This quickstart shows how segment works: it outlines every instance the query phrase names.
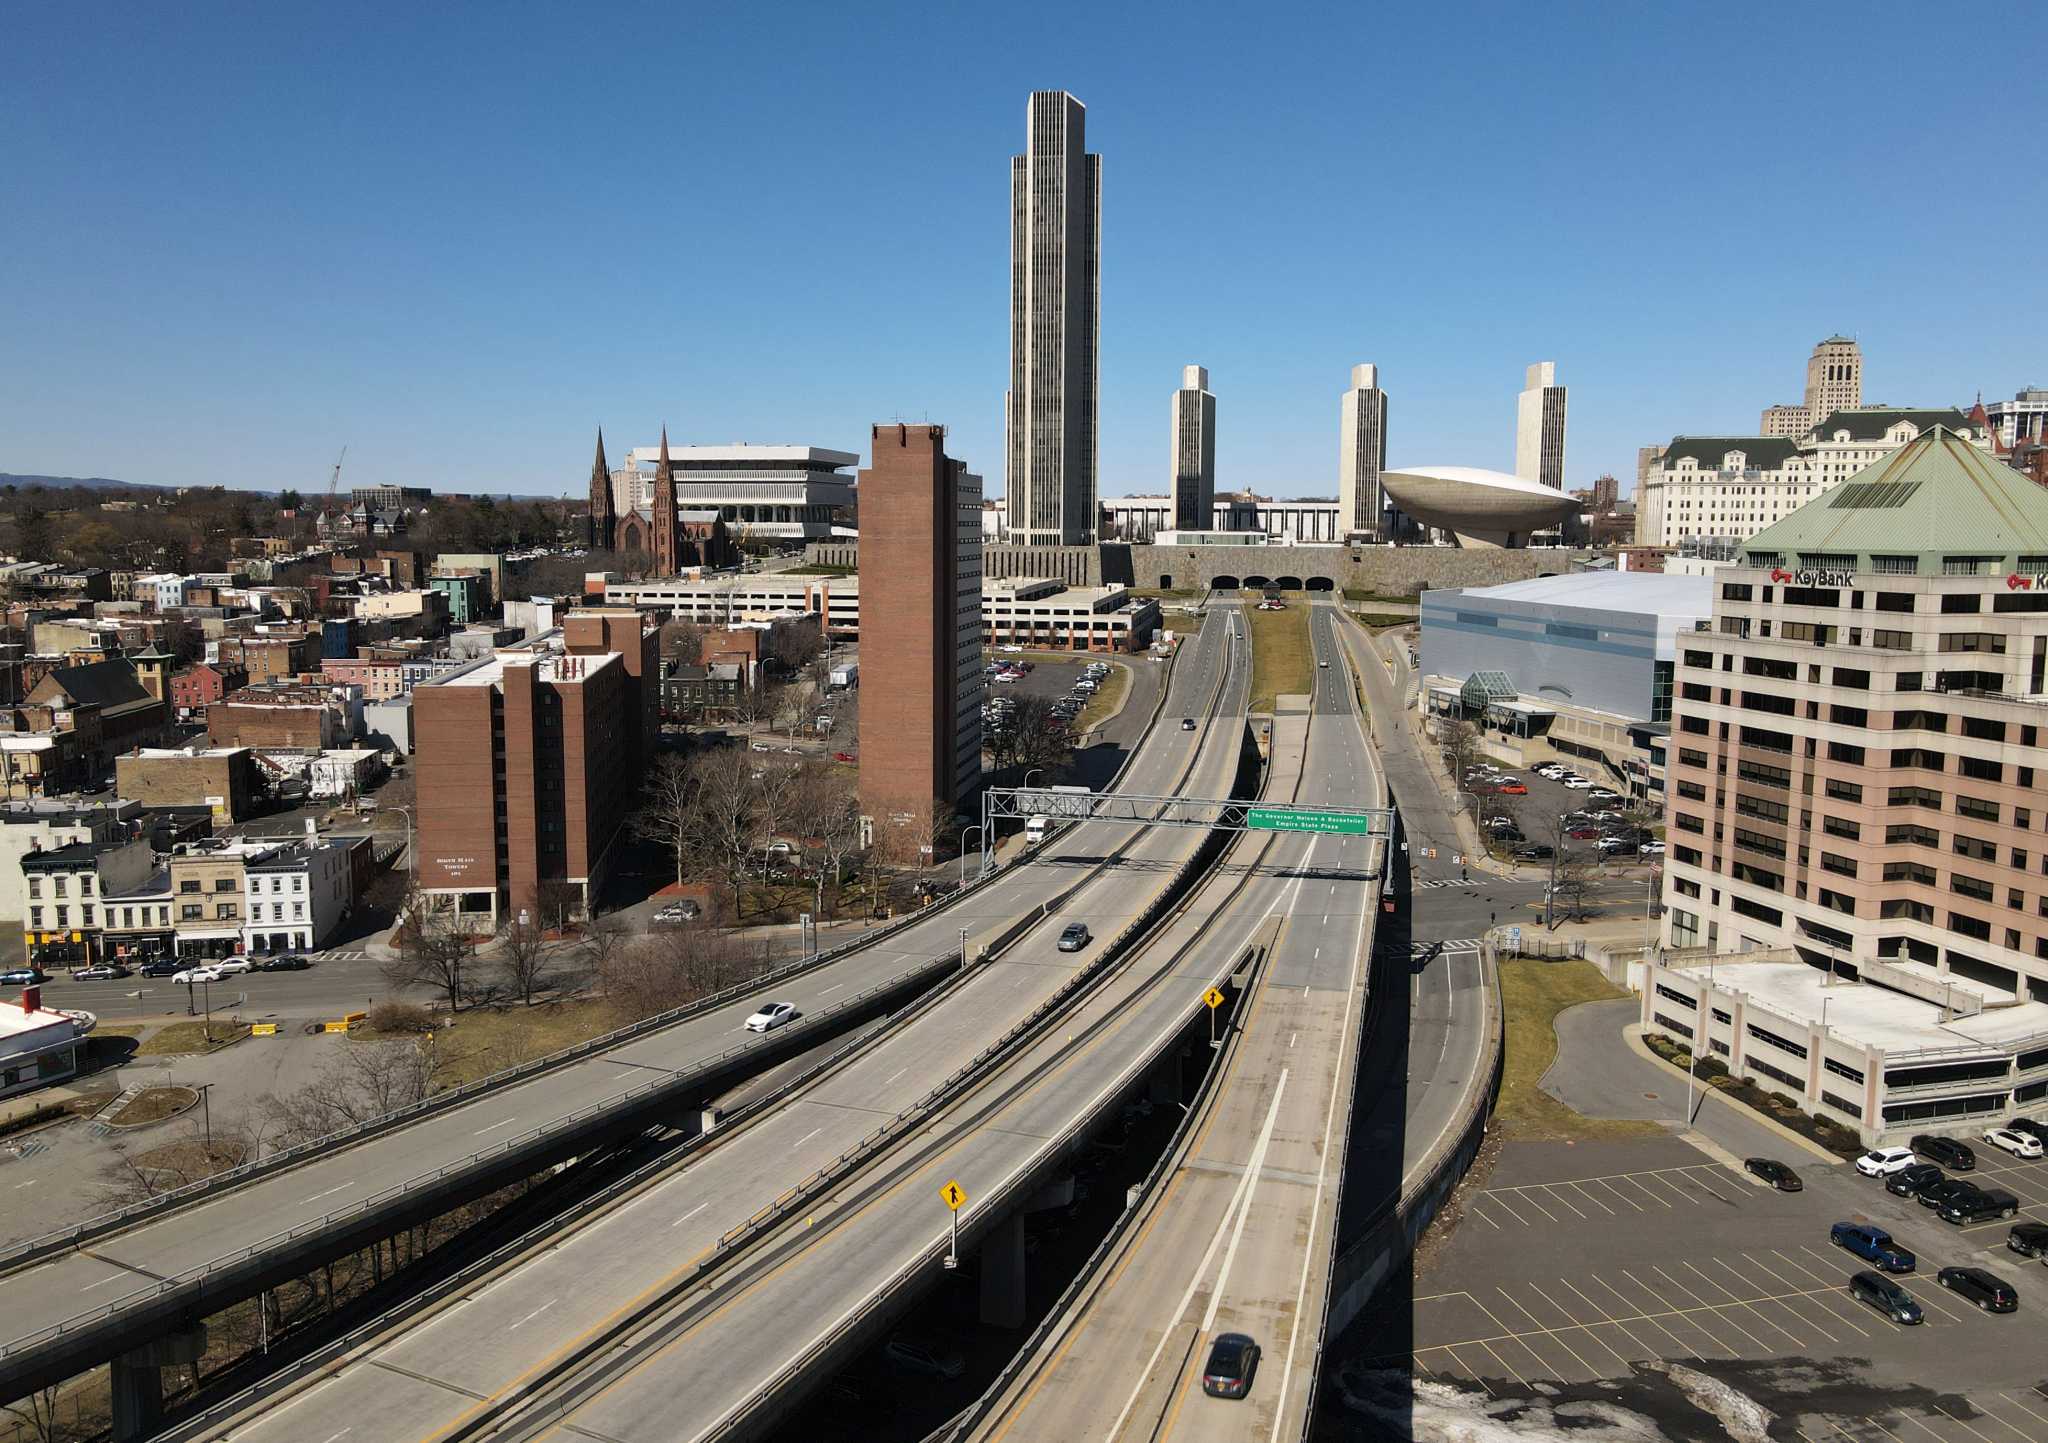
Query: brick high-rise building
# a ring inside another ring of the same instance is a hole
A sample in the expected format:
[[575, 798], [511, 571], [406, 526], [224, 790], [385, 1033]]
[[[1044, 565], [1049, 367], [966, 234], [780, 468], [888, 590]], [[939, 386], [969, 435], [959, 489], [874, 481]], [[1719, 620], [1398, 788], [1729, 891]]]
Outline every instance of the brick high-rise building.
[[610, 652], [619, 654], [626, 672], [626, 711], [634, 720], [627, 733], [632, 749], [619, 762], [637, 783], [652, 762], [659, 735], [660, 669], [659, 628], [633, 607], [594, 606], [569, 612], [562, 622], [564, 650], [572, 655], [595, 656]]
[[504, 653], [414, 689], [418, 880], [434, 916], [473, 933], [493, 932], [525, 911], [537, 916], [542, 884], [562, 881], [582, 890], [586, 904], [600, 892], [614, 844], [634, 803], [640, 775], [622, 760], [637, 756], [644, 731], [639, 688], [623, 655], [526, 650]]
[[942, 426], [894, 424], [872, 428], [872, 466], [860, 473], [862, 532], [860, 613], [862, 690], [860, 779], [862, 809], [880, 833], [894, 825], [918, 823], [936, 802], [943, 812], [965, 805], [979, 790], [981, 767], [981, 479], [944, 453]]
[[[1875, 979], [1939, 1002], [1946, 986], [1996, 1004], [2048, 999], [2048, 654], [2048, 492], [1940, 425], [1744, 542], [1738, 563], [1717, 571], [1711, 629], [1681, 635], [1668, 762], [1664, 941], [1672, 947], [1786, 948], [1814, 966]], [[1996, 1090], [1996, 1067], [1977, 1077], [1985, 1096]], [[1961, 1111], [2003, 1112], [2000, 1098]]]

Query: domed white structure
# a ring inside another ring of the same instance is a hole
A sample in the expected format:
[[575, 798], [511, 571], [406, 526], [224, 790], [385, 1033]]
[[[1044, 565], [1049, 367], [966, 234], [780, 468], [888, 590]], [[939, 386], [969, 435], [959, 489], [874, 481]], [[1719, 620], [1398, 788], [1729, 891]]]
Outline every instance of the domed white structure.
[[1430, 466], [1385, 471], [1381, 477], [1384, 493], [1405, 515], [1422, 524], [1452, 532], [1464, 546], [1516, 547], [1526, 544], [1529, 533], [1558, 525], [1580, 510], [1581, 503], [1566, 493], [1510, 474], [1461, 466]]

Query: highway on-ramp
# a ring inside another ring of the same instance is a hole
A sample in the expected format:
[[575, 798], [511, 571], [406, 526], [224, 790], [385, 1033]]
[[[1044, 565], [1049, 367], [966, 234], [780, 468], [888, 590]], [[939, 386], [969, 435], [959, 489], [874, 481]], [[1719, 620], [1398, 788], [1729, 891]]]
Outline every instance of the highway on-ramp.
[[[753, 992], [731, 1003], [360, 1142], [21, 1268], [0, 1281], [0, 1334], [0, 1374], [33, 1368], [57, 1331], [147, 1305], [162, 1295], [163, 1280], [192, 1276], [212, 1260], [296, 1229], [314, 1228], [351, 1203], [381, 1194], [580, 1109], [602, 1109], [608, 1100], [741, 1046], [756, 1045], [742, 1024], [762, 999]], [[958, 951], [962, 927], [974, 938], [992, 936], [1080, 882], [1128, 833], [1105, 823], [1073, 828], [1041, 849], [1029, 865], [1015, 865], [930, 917], [775, 986], [773, 996], [810, 1015], [823, 1014], [846, 998]], [[1236, 755], [1238, 726], [1233, 722], [1186, 733], [1177, 725], [1179, 716], [1205, 717], [1213, 703], [1226, 719], [1242, 714], [1245, 669], [1231, 666], [1230, 626], [1219, 614], [1187, 645], [1175, 669], [1160, 720], [1120, 780], [1123, 790], [1154, 795], [1174, 790], [1199, 751], [1205, 768], [1191, 784], [1224, 793]], [[1079, 913], [1111, 925], [1133, 891], [1132, 878], [1160, 874], [1195, 844], [1195, 833], [1168, 833], [1108, 871]]]
[[[790, 1096], [605, 1212], [561, 1234], [444, 1305], [364, 1345], [303, 1384], [221, 1424], [214, 1436], [254, 1440], [324, 1439], [345, 1429], [380, 1439], [436, 1437], [535, 1385], [566, 1351], [614, 1327], [717, 1250], [719, 1239], [801, 1180], [834, 1163], [883, 1123], [912, 1107], [939, 1082], [1058, 991], [1091, 956], [1058, 952], [1056, 936], [1066, 921], [1084, 920], [1102, 943], [1144, 909], [1202, 838], [1199, 831], [1168, 829], [1136, 833], [1110, 822], [1081, 826], [1066, 855], [1097, 858], [1125, 839], [1130, 847], [1057, 912], [989, 963], [977, 963], [955, 989]], [[1220, 611], [1204, 629], [1200, 657], [1178, 678], [1153, 744], [1125, 779], [1127, 790], [1226, 796], [1238, 765], [1248, 673], [1241, 622]], [[823, 1301], [798, 1306], [729, 1345], [751, 1363], [771, 1366], [795, 1329], [821, 1315]], [[1160, 737], [1202, 742], [1197, 756], [1165, 771], [1151, 763]], [[859, 1263], [835, 1252], [821, 1265], [840, 1287], [857, 1281]], [[1185, 734], [1178, 716], [1202, 716], [1213, 709], [1216, 723]], [[1044, 869], [1078, 880], [1080, 863]], [[721, 1364], [720, 1375], [738, 1377], [743, 1371]]]
[[[1044, 1440], [1191, 1438], [1265, 1439], [1302, 1437], [1313, 1372], [1379, 888], [1372, 842], [1339, 836], [1287, 840], [1267, 856], [1275, 888], [1291, 874], [1307, 875], [1240, 1019], [1225, 1073], [1178, 1161], [1065, 1316], [1047, 1329], [972, 1432], [975, 1439]], [[1300, 799], [1305, 805], [1384, 806], [1377, 767], [1360, 726], [1333, 608], [1313, 606], [1309, 623], [1318, 676], [1311, 715], [1292, 711], [1283, 697], [1275, 724], [1275, 750], [1306, 747]], [[1250, 1395], [1243, 1402], [1205, 1397], [1200, 1376], [1212, 1340], [1226, 1331], [1253, 1336], [1265, 1354]]]

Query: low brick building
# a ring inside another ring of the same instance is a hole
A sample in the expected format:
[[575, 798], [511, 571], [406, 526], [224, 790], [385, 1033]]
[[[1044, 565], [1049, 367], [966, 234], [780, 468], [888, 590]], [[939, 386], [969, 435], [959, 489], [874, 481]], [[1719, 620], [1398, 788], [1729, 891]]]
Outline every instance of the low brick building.
[[279, 684], [246, 687], [208, 709], [208, 736], [216, 746], [320, 751], [347, 745], [360, 733], [362, 697], [360, 689], [352, 686]]
[[246, 672], [236, 664], [210, 664], [201, 662], [174, 673], [170, 679], [172, 706], [180, 717], [203, 717], [210, 706], [224, 698], [227, 694], [248, 684]]
[[254, 755], [246, 746], [174, 749], [140, 749], [116, 759], [116, 788], [118, 795], [150, 807], [207, 807], [217, 823], [237, 822], [252, 814], [261, 787]]
[[317, 671], [320, 659], [321, 635], [315, 628], [272, 628], [274, 629], [221, 638], [215, 651], [217, 662], [241, 666], [250, 685], [295, 678], [301, 673]]

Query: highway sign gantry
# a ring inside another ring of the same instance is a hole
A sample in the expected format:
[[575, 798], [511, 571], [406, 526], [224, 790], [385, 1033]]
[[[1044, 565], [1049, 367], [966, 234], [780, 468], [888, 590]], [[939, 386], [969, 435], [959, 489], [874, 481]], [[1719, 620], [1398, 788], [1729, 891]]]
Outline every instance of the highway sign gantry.
[[1310, 832], [1346, 835], [1368, 835], [1371, 830], [1371, 816], [1357, 812], [1342, 812], [1302, 807], [1254, 807], [1247, 810], [1245, 824], [1248, 829], [1293, 832]]

